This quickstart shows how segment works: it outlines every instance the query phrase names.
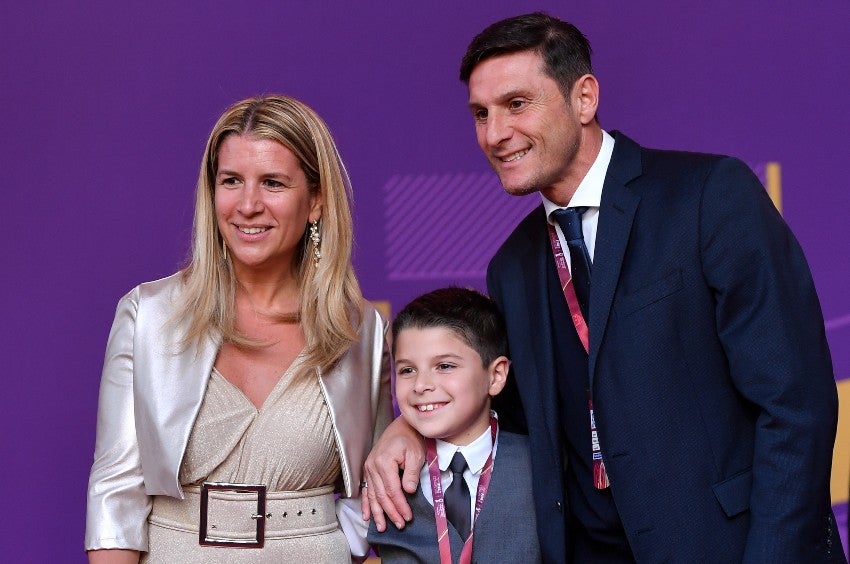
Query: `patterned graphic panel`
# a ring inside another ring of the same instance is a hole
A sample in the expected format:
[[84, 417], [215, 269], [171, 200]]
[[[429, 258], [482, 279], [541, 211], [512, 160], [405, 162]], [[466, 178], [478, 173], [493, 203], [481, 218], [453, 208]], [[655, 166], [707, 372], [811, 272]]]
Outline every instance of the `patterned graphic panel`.
[[385, 235], [386, 239], [385, 252], [389, 280], [423, 280], [469, 278], [484, 279], [488, 261], [511, 231], [528, 212], [540, 203], [539, 197], [510, 197], [504, 193], [497, 177], [490, 171], [482, 173], [395, 175], [384, 185]]

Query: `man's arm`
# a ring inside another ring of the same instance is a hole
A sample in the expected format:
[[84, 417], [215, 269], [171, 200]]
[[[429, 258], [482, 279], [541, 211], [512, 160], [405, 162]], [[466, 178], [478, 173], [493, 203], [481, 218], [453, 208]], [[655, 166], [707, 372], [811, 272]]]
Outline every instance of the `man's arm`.
[[752, 492], [750, 502], [750, 528], [744, 560], [749, 562], [788, 561], [810, 561], [826, 542], [826, 524], [830, 509], [829, 478], [837, 415], [837, 396], [822, 316], [811, 275], [799, 244], [776, 211], [757, 179], [742, 162], [732, 159], [719, 160], [706, 180], [701, 204], [700, 229], [703, 275], [716, 296], [716, 326], [726, 354], [733, 384], [757, 409]]
[[[493, 398], [491, 405], [498, 415], [500, 429], [517, 434], [528, 435], [527, 425], [523, 406], [521, 402], [516, 375], [511, 365], [505, 385], [501, 392]], [[486, 277], [486, 282], [489, 296], [494, 302], [503, 316], [505, 315], [505, 310], [499, 274], [502, 270], [491, 262], [488, 266]], [[510, 351], [506, 351], [508, 358], [511, 358]]]
[[[425, 452], [422, 438], [403, 418], [398, 417], [389, 425], [371, 451], [364, 465], [364, 474], [367, 485], [366, 494], [361, 496], [361, 507], [364, 521], [373, 518], [378, 531], [383, 532], [386, 528], [385, 515], [400, 529], [413, 517], [404, 492], [414, 493], [418, 487], [420, 471], [425, 461]], [[400, 479], [399, 475], [400, 468], [403, 472]]]

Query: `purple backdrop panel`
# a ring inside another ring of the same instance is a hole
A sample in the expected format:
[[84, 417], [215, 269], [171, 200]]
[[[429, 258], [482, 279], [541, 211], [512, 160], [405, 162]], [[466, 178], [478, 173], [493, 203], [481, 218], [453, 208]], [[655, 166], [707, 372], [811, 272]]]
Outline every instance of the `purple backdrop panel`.
[[850, 530], [848, 530], [848, 503], [841, 503], [833, 506], [837, 524], [841, 535], [842, 545], [846, 556], [850, 550]]
[[4, 128], [0, 165], [4, 181], [3, 255], [0, 336], [4, 361], [0, 481], [8, 485], [0, 518], [0, 538], [7, 560], [25, 562], [81, 562], [86, 480], [92, 457], [98, 382], [105, 342], [117, 299], [137, 283], [172, 273], [186, 258], [191, 227], [193, 191], [204, 141], [218, 114], [235, 99], [266, 92], [290, 93], [318, 109], [335, 134], [355, 187], [356, 267], [367, 297], [390, 301], [396, 309], [421, 292], [450, 283], [481, 286], [487, 256], [534, 200], [505, 197], [476, 144], [464, 86], [457, 79], [458, 62], [469, 40], [487, 24], [523, 10], [542, 9], [576, 23], [594, 44], [596, 73], [602, 85], [602, 123], [646, 145], [733, 154], [750, 163], [782, 163], [783, 213], [807, 253], [823, 307], [837, 378], [850, 378], [850, 261], [844, 260], [850, 240], [850, 193], [847, 184], [850, 73], [841, 72], [850, 56], [850, 4], [838, 1], [794, 5], [771, 2], [642, 3], [539, 1], [527, 7], [495, 0], [449, 4], [316, 2], [259, 3], [151, 2], [136, 5], [101, 1], [69, 3], [38, 0], [0, 4], [0, 105]]

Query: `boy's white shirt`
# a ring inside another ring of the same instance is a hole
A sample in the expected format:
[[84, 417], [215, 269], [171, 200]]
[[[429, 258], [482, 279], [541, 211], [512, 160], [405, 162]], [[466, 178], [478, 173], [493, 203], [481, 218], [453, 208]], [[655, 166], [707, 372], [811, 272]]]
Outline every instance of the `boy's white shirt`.
[[[340, 527], [348, 542], [353, 562], [362, 562], [368, 556], [370, 549], [366, 536], [368, 532], [369, 522], [363, 520], [359, 496], [354, 498], [347, 498], [341, 497], [336, 500], [335, 506], [336, 514]], [[364, 490], [360, 495], [366, 495]]]
[[[470, 515], [474, 517], [474, 507], [479, 478], [492, 449], [494, 462], [498, 443], [498, 429], [495, 442], [491, 442], [491, 432], [488, 424], [487, 429], [477, 438], [466, 446], [458, 446], [439, 439], [435, 440], [438, 459], [438, 465], [441, 471], [441, 482], [444, 493], [452, 481], [452, 474], [448, 467], [454, 454], [459, 450], [468, 463], [463, 475], [470, 492]], [[433, 505], [433, 497], [427, 460], [420, 473], [420, 487], [423, 494], [430, 504]], [[491, 415], [495, 417], [495, 412], [491, 411]]]

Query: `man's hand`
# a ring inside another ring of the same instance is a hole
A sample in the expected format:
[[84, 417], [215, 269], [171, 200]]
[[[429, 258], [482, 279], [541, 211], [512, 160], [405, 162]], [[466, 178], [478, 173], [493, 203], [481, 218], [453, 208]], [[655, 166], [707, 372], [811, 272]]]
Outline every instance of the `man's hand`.
[[[420, 472], [425, 460], [425, 451], [422, 437], [399, 416], [389, 425], [373, 448], [364, 465], [364, 476], [367, 484], [366, 491], [361, 493], [361, 508], [364, 521], [374, 517], [377, 530], [383, 532], [386, 528], [385, 514], [400, 530], [413, 517], [404, 492], [414, 493], [418, 485]], [[399, 479], [399, 469], [403, 469], [403, 476]]]

